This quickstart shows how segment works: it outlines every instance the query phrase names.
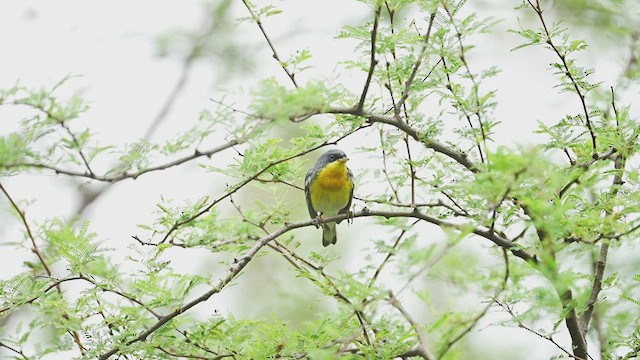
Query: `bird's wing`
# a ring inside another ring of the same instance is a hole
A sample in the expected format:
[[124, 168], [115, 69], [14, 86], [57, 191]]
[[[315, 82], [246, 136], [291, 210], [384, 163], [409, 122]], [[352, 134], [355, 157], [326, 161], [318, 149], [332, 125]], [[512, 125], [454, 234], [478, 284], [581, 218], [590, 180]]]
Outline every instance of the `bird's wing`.
[[306, 197], [306, 201], [309, 213], [311, 218], [313, 219], [317, 217], [317, 212], [313, 207], [311, 201], [310, 188], [313, 178], [315, 178], [314, 169], [310, 169], [307, 173], [305, 179], [305, 189], [304, 187]]
[[348, 177], [352, 184], [348, 205], [339, 211], [339, 213], [348, 213], [351, 207], [355, 185], [355, 183], [353, 179], [353, 174], [351, 170], [347, 168]]

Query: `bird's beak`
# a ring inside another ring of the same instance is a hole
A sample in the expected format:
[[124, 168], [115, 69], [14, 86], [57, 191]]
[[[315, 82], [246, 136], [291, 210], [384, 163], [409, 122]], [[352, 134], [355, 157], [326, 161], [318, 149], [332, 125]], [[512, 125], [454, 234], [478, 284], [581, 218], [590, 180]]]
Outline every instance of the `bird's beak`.
[[345, 157], [346, 158], [341, 158], [337, 160], [342, 163], [346, 163], [349, 159]]

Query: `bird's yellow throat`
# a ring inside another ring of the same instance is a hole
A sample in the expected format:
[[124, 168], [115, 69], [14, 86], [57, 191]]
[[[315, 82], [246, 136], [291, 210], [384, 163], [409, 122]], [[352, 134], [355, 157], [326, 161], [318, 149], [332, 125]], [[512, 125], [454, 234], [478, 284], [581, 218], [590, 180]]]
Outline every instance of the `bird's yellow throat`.
[[351, 186], [348, 176], [346, 163], [348, 159], [344, 158], [328, 164], [318, 173], [316, 180], [317, 184], [315, 185], [328, 190], [337, 190], [344, 189], [346, 185], [349, 189]]

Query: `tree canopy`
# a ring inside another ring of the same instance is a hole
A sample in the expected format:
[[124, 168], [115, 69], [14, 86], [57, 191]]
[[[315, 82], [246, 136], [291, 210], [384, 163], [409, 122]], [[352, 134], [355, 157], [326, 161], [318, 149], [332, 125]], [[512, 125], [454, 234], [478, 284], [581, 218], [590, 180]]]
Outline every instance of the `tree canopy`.
[[[92, 103], [80, 95], [63, 95], [77, 81], [71, 75], [44, 87], [0, 84], [0, 121], [10, 125], [0, 132], [0, 226], [5, 252], [30, 253], [16, 276], [2, 278], [0, 296], [0, 355], [17, 359], [337, 359], [469, 359], [502, 358], [632, 359], [640, 355], [640, 258], [638, 232], [640, 126], [634, 108], [639, 79], [637, 5], [632, 0], [603, 2], [523, 0], [498, 17], [495, 5], [459, 0], [359, 0], [348, 6], [357, 22], [336, 27], [328, 40], [350, 49], [321, 73], [316, 44], [284, 51], [270, 29], [291, 15], [283, 2], [220, 0], [205, 4], [203, 24], [196, 30], [172, 31], [158, 38], [159, 55], [176, 58], [182, 71], [174, 88], [142, 138], [123, 144], [106, 144], [84, 121]], [[323, 219], [338, 222], [338, 244], [324, 249], [304, 203], [304, 175], [323, 151], [338, 147], [348, 152], [356, 184], [353, 212]], [[156, 139], [195, 66], [214, 64], [229, 79], [251, 68], [259, 78], [248, 88], [216, 88], [207, 108], [168, 138]], [[31, 210], [40, 202], [55, 210], [59, 197], [18, 197], [15, 188], [32, 186], [31, 179], [44, 179], [72, 190], [81, 199], [75, 214], [40, 217]], [[148, 191], [163, 177], [174, 179], [152, 203], [134, 204], [133, 199], [109, 208], [104, 201], [125, 186], [134, 194]], [[110, 239], [110, 229], [95, 230], [95, 221], [118, 217], [112, 227], [133, 230], [125, 239]], [[615, 72], [590, 67], [592, 57], [617, 55]], [[515, 118], [504, 118], [510, 94], [529, 106], [518, 110]], [[508, 67], [517, 69], [508, 90], [495, 80]], [[548, 76], [555, 84], [541, 91], [526, 79]], [[510, 346], [510, 336], [520, 336], [541, 349]], [[257, 49], [244, 45], [238, 32], [245, 32]], [[505, 140], [505, 128], [512, 130], [515, 143]], [[205, 183], [190, 183], [191, 178], [207, 179]], [[498, 350], [494, 336], [504, 336]], [[181, 195], [186, 188], [198, 196]]]

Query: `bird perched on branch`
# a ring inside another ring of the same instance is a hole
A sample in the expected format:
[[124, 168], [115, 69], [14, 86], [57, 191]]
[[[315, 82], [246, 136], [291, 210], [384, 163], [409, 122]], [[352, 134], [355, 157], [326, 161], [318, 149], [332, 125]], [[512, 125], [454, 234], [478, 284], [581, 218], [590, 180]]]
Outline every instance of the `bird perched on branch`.
[[336, 229], [336, 223], [332, 222], [328, 223], [324, 222], [323, 217], [330, 217], [335, 216], [341, 213], [349, 213], [353, 197], [354, 185], [352, 171], [345, 165], [349, 159], [343, 151], [335, 149], [326, 152], [319, 157], [314, 167], [307, 172], [305, 179], [305, 187], [306, 201], [311, 218], [319, 220], [316, 227], [322, 226], [323, 230], [322, 242], [325, 247], [331, 244], [336, 244], [337, 240]]

